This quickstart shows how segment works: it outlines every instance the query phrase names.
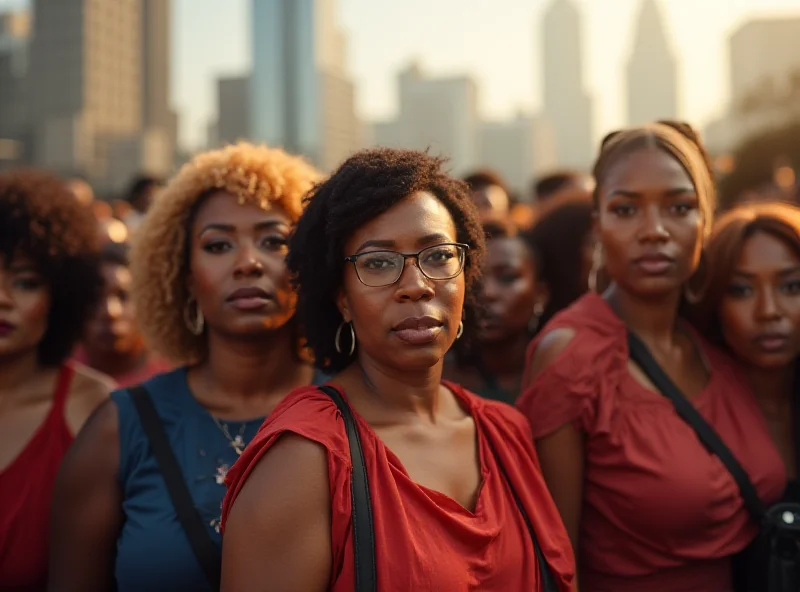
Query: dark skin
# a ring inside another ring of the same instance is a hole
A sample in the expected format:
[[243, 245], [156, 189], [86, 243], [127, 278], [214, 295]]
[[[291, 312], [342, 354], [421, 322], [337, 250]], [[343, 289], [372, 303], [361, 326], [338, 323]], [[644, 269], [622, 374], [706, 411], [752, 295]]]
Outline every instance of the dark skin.
[[766, 420], [773, 440], [784, 461], [789, 479], [796, 478], [795, 436], [793, 422], [793, 398], [796, 361], [800, 353], [800, 255], [781, 238], [765, 232], [759, 231], [749, 237], [744, 243], [729, 282], [728, 289], [719, 306], [720, 319], [726, 343], [740, 360], [745, 363], [748, 377]]
[[[221, 191], [210, 196], [199, 209], [192, 225], [188, 285], [205, 316], [208, 357], [189, 369], [188, 382], [193, 395], [208, 412], [223, 420], [248, 420], [267, 415], [294, 388], [312, 383], [313, 368], [298, 359], [295, 332], [291, 321], [295, 301], [284, 262], [290, 222], [286, 214], [277, 208], [266, 212], [252, 205], [239, 205], [235, 196]], [[64, 461], [56, 489], [59, 502], [54, 506], [50, 589], [54, 591], [107, 591], [112, 589], [115, 549], [122, 523], [121, 507], [122, 497], [118, 482], [119, 460], [118, 412], [115, 404], [108, 402], [94, 415]], [[259, 307], [245, 308], [230, 297], [240, 288], [260, 288], [267, 296]]]
[[[350, 263], [345, 266], [337, 303], [345, 321], [352, 321], [358, 341], [357, 359], [332, 380], [344, 389], [355, 412], [363, 417], [382, 441], [396, 455], [411, 478], [419, 484], [447, 495], [469, 510], [474, 508], [481, 478], [474, 420], [461, 406], [453, 393], [441, 385], [443, 357], [454, 341], [460, 322], [465, 294], [464, 274], [450, 280], [434, 281], [426, 278], [409, 258], [400, 279], [393, 285], [378, 288], [363, 286]], [[259, 461], [235, 501], [227, 521], [223, 551], [223, 591], [228, 592], [268, 590], [272, 592], [327, 591], [331, 576], [330, 500], [326, 451], [321, 446], [297, 436], [283, 436]], [[457, 230], [446, 208], [430, 193], [415, 193], [357, 230], [345, 243], [344, 256], [382, 248], [410, 254], [435, 244], [455, 242]], [[432, 341], [414, 346], [402, 340], [392, 328], [407, 318], [426, 315], [440, 319], [441, 325]]]
[[[6, 469], [22, 452], [50, 412], [60, 368], [42, 366], [38, 359], [37, 350], [47, 329], [48, 315], [52, 296], [44, 278], [25, 257], [17, 257], [8, 264], [0, 259], [0, 471]], [[113, 385], [110, 379], [80, 366], [72, 381], [65, 408], [65, 418], [72, 435], [77, 434], [96, 407], [106, 400]]]
[[83, 344], [90, 366], [113, 377], [132, 372], [147, 365], [148, 356], [141, 336], [136, 326], [135, 311], [130, 292], [132, 278], [129, 269], [125, 266], [115, 263], [105, 262], [102, 267], [104, 282], [104, 291], [102, 300], [88, 326]]
[[[484, 305], [484, 319], [477, 341], [477, 354], [485, 371], [494, 377], [500, 387], [513, 394], [519, 394], [525, 361], [526, 349], [531, 338], [530, 325], [537, 312], [543, 310], [547, 297], [547, 288], [538, 281], [535, 261], [523, 238], [517, 237], [495, 238], [487, 242], [487, 251], [482, 280], [482, 301]], [[485, 386], [485, 376], [471, 365], [453, 365], [445, 368], [447, 378], [470, 389], [479, 389]]]
[[[620, 159], [607, 173], [601, 183], [595, 231], [603, 247], [606, 269], [612, 282], [604, 296], [627, 326], [643, 340], [660, 365], [688, 398], [695, 397], [706, 385], [710, 377], [698, 347], [678, 323], [678, 306], [683, 286], [697, 268], [703, 240], [703, 221], [696, 192], [689, 176], [671, 156], [653, 147], [636, 151]], [[551, 493], [563, 519], [574, 548], [578, 550], [583, 494], [585, 451], [585, 435], [572, 424], [568, 424], [536, 442], [542, 470]], [[573, 329], [557, 329], [545, 335], [537, 348], [525, 382], [529, 386], [547, 365], [554, 362], [575, 336]], [[650, 380], [630, 361], [627, 368], [635, 380], [651, 391], [654, 398], [662, 398]]]

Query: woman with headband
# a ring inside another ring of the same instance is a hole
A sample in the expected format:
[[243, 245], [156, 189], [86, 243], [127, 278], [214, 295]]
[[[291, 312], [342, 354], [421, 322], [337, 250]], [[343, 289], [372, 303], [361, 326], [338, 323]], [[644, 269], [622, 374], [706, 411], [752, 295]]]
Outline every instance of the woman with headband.
[[[732, 589], [730, 557], [743, 549], [757, 533], [736, 483], [724, 464], [706, 449], [665, 393], [676, 390], [709, 423], [738, 459], [766, 503], [780, 498], [785, 482], [784, 469], [760, 417], [757, 404], [746, 386], [736, 380], [730, 359], [709, 345], [680, 318], [681, 307], [703, 290], [703, 246], [714, 218], [715, 192], [710, 171], [698, 138], [687, 125], [659, 123], [617, 132], [604, 140], [594, 171], [597, 184], [594, 197], [597, 244], [590, 282], [594, 290], [554, 317], [531, 346], [525, 380], [526, 389], [518, 404], [531, 422], [545, 477], [578, 554], [581, 592], [688, 591], [724, 592]], [[676, 389], [665, 388], [664, 374]]]

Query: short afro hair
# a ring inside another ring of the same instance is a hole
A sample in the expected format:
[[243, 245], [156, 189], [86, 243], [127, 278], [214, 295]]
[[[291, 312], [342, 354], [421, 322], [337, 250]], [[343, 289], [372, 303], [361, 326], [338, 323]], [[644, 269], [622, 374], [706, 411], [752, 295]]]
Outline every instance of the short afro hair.
[[47, 173], [34, 170], [17, 170], [0, 174], [0, 257], [7, 266], [15, 257], [24, 257], [30, 260], [49, 288], [51, 299], [47, 328], [38, 349], [39, 362], [45, 366], [57, 366], [70, 356], [99, 300], [103, 284], [100, 269], [100, 237], [97, 224], [90, 209], [82, 205], [73, 195], [65, 182]]
[[226, 191], [236, 196], [243, 203], [252, 203], [266, 210], [275, 205], [281, 207], [295, 223], [302, 212], [304, 196], [321, 176], [313, 167], [300, 158], [279, 150], [244, 142], [197, 155], [179, 171], [155, 201], [132, 237], [131, 259], [132, 293], [137, 310], [144, 311], [137, 320], [143, 335], [151, 347], [175, 363], [186, 364], [197, 362], [206, 356], [206, 340], [204, 335], [195, 336], [185, 324], [184, 312], [189, 296], [187, 285], [189, 230], [198, 207], [209, 194], [217, 190]]
[[484, 247], [483, 231], [466, 183], [448, 176], [442, 169], [445, 160], [418, 151], [377, 148], [359, 152], [347, 159], [329, 179], [316, 186], [308, 198], [308, 204], [290, 241], [287, 262], [298, 290], [298, 314], [318, 367], [328, 373], [341, 371], [352, 361], [349, 355], [337, 352], [334, 343], [336, 331], [343, 320], [336, 304], [336, 294], [341, 285], [344, 262], [343, 248], [347, 240], [356, 230], [414, 193], [424, 191], [436, 196], [451, 214], [457, 230], [457, 241], [470, 245], [464, 269], [467, 291], [465, 306], [465, 339], [476, 322], [478, 282]]

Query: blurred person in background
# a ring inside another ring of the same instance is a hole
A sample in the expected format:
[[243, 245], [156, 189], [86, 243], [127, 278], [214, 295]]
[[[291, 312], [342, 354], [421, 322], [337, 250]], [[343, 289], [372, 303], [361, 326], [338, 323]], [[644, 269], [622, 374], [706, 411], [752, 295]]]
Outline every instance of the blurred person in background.
[[82, 178], [74, 178], [68, 179], [64, 182], [70, 194], [80, 202], [83, 206], [91, 206], [95, 199], [94, 192], [90, 184]]
[[554, 317], [532, 344], [525, 379], [526, 389], [517, 404], [531, 423], [543, 472], [578, 554], [581, 592], [668, 592], [683, 591], [726, 592], [732, 589], [731, 561], [758, 533], [731, 474], [703, 445], [692, 427], [678, 415], [674, 405], [630, 357], [629, 334], [640, 340], [662, 370], [721, 437], [751, 477], [766, 504], [781, 498], [786, 474], [749, 388], [736, 379], [735, 363], [682, 321], [678, 313], [703, 280], [703, 245], [712, 226], [715, 206], [715, 186], [692, 129], [653, 124], [612, 133], [604, 141], [594, 170], [598, 250], [591, 276], [596, 278], [603, 268], [605, 280], [590, 282], [605, 292], [588, 294]]
[[155, 177], [143, 175], [133, 180], [130, 186], [127, 197], [127, 201], [130, 206], [130, 210], [122, 220], [131, 231], [135, 231], [141, 223], [144, 216], [153, 203], [156, 193], [163, 187], [163, 181]]
[[159, 356], [149, 351], [145, 345], [137, 323], [135, 309], [131, 295], [132, 276], [129, 267], [128, 247], [124, 244], [107, 243], [101, 252], [101, 269], [104, 281], [104, 290], [101, 301], [88, 325], [80, 349], [75, 358], [98, 371], [112, 377], [119, 387], [126, 387], [138, 384], [157, 374], [167, 371], [171, 366]]
[[537, 203], [543, 203], [555, 197], [563, 192], [591, 192], [594, 187], [594, 183], [590, 175], [582, 172], [571, 170], [562, 170], [549, 173], [536, 179], [533, 186], [533, 200]]
[[[131, 258], [131, 290], [140, 328], [150, 347], [181, 367], [146, 381], [141, 389], [118, 390], [90, 421], [61, 467], [54, 510], [50, 590], [56, 592], [215, 590], [219, 587], [220, 553], [219, 522], [226, 473], [257, 432], [265, 416], [294, 388], [311, 384], [314, 374], [295, 315], [296, 298], [285, 263], [288, 241], [302, 208], [302, 200], [320, 174], [304, 161], [279, 150], [243, 143], [198, 155], [183, 168], [154, 203], [134, 237]], [[177, 483], [187, 503], [172, 498], [166, 480]], [[175, 461], [177, 468], [170, 469], [155, 458], [154, 450]], [[187, 524], [180, 521], [175, 505], [192, 517]], [[151, 430], [162, 432], [167, 442], [152, 439]]]
[[463, 179], [470, 188], [472, 198], [482, 219], [499, 220], [507, 220], [511, 207], [511, 201], [505, 183], [499, 175], [489, 169], [476, 171], [468, 175]]
[[486, 256], [484, 261], [479, 300], [482, 309], [476, 337], [466, 346], [457, 343], [446, 359], [445, 378], [467, 388], [482, 397], [513, 404], [520, 392], [527, 348], [531, 339], [537, 330], [548, 298], [547, 286], [541, 282], [539, 257], [532, 244], [509, 223], [484, 223], [486, 238]]
[[46, 589], [51, 500], [57, 469], [71, 442], [95, 408], [107, 399], [113, 385], [110, 379], [67, 360], [100, 296], [102, 286], [96, 225], [90, 210], [72, 198], [63, 181], [40, 171], [24, 170], [0, 174], [0, 591], [40, 592]]
[[[313, 193], [290, 244], [289, 266], [298, 284], [299, 308], [316, 361], [335, 376], [328, 385], [351, 410], [355, 423], [349, 446], [339, 406], [317, 386], [297, 389], [276, 409], [230, 474], [224, 509], [225, 532], [222, 591], [229, 592], [352, 591], [358, 581], [356, 565], [374, 564], [377, 591], [478, 590], [485, 592], [542, 591], [547, 573], [554, 590], [571, 590], [574, 562], [568, 539], [537, 467], [529, 429], [523, 417], [510, 406], [476, 397], [457, 384], [441, 382], [444, 355], [463, 333], [466, 339], [477, 322], [474, 306], [484, 239], [478, 216], [466, 185], [444, 174], [441, 160], [415, 151], [376, 149], [354, 154]], [[365, 497], [374, 518], [366, 523], [376, 543], [372, 559], [353, 536], [354, 513], [352, 491], [359, 492], [352, 476], [365, 473], [369, 486]], [[357, 437], [365, 470], [357, 472], [350, 449]]]
[[582, 190], [565, 190], [558, 196], [538, 206], [536, 223], [527, 235], [539, 256], [539, 277], [541, 282], [547, 286], [549, 295], [540, 319], [540, 326], [544, 326], [558, 312], [566, 308], [588, 291], [589, 274], [592, 267], [595, 238], [592, 229], [594, 209], [590, 192]]
[[725, 214], [718, 220], [708, 246], [708, 284], [702, 298], [693, 308], [693, 320], [710, 340], [728, 349], [740, 362], [739, 366], [758, 401], [773, 441], [784, 463], [789, 483], [784, 495], [784, 501], [800, 502], [800, 485], [797, 480], [800, 451], [797, 431], [800, 427], [800, 386], [797, 363], [800, 352], [800, 208], [787, 204], [747, 204], [736, 207]]

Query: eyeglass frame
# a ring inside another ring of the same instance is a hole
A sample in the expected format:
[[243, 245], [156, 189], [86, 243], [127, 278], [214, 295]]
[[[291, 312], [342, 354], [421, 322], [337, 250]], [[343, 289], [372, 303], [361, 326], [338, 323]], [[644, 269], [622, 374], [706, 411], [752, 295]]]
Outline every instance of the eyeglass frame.
[[[416, 267], [425, 278], [432, 281], [448, 281], [457, 277], [464, 271], [466, 264], [468, 252], [470, 249], [470, 245], [463, 243], [454, 243], [442, 243], [426, 247], [415, 253], [404, 253], [387, 249], [380, 249], [372, 251], [366, 251], [349, 256], [344, 257], [344, 261], [352, 264], [357, 277], [361, 283], [367, 287], [376, 288], [392, 286], [400, 280], [405, 270], [406, 261], [410, 258], [415, 260]], [[403, 265], [396, 279], [390, 283], [378, 286], [371, 286], [367, 284], [361, 279], [357, 266], [357, 261], [360, 257], [377, 253], [391, 253], [399, 255], [403, 257]], [[447, 246], [454, 246], [463, 249], [463, 257], [459, 271], [455, 274], [446, 278], [432, 278], [426, 274], [419, 264], [419, 257], [422, 252], [438, 247], [445, 247]]]

